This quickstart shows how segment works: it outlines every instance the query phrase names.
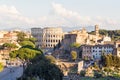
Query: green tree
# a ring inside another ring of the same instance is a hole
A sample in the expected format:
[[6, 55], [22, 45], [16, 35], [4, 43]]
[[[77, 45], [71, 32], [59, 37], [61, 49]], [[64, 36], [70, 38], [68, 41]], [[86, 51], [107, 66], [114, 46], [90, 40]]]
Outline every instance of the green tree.
[[18, 57], [22, 60], [28, 60], [32, 59], [36, 56], [42, 53], [41, 50], [38, 50], [34, 48], [30, 49], [32, 48], [20, 48], [19, 50], [11, 51], [10, 54], [9, 54], [11, 58], [17, 58]]
[[77, 58], [77, 52], [75, 51], [71, 51], [71, 54], [72, 60], [76, 60]]
[[85, 77], [86, 72], [87, 71], [84, 70], [80, 71], [80, 76]]
[[103, 71], [107, 72], [107, 77], [109, 74], [112, 70], [109, 68], [107, 67], [103, 69], [105, 70]]
[[3, 69], [5, 67], [1, 64], [3, 63], [0, 63], [0, 73]]
[[112, 56], [114, 55], [111, 54], [106, 55], [109, 57], [110, 66], [113, 66], [114, 62], [113, 64], [113, 57]]
[[[115, 40], [119, 40], [120, 38], [120, 30], [110, 30], [100, 29], [99, 32], [100, 35], [107, 35], [111, 37], [113, 41]], [[95, 35], [95, 31], [93, 31], [91, 32], [88, 33], [91, 34]]]
[[69, 46], [71, 47], [75, 47], [76, 48], [80, 47], [80, 44], [78, 43], [73, 43]]
[[109, 56], [107, 55], [102, 55], [101, 60], [103, 66], [108, 67], [110, 66]]
[[115, 55], [113, 57], [114, 62], [113, 60], [114, 66], [114, 67], [118, 67], [116, 68], [120, 67], [120, 57], [119, 57]]
[[19, 43], [22, 47], [30, 47], [35, 48], [35, 44], [34, 44], [30, 41], [23, 41]]
[[100, 72], [96, 71], [94, 71], [94, 77], [97, 78], [101, 78], [102, 76], [102, 74]]
[[27, 35], [23, 32], [18, 32], [17, 37], [18, 38], [17, 41], [20, 42], [25, 40], [25, 36]]
[[101, 58], [101, 62], [103, 66], [108, 67], [113, 67], [111, 66], [116, 67], [120, 67], [120, 57], [119, 57], [115, 55], [109, 54], [107, 55], [103, 55]]
[[33, 42], [34, 45], [35, 43], [35, 42], [37, 39], [33, 37], [28, 39], [30, 40], [29, 41]]
[[108, 34], [107, 30], [102, 29], [98, 31], [100, 32], [99, 33], [102, 35], [107, 35]]
[[41, 51], [36, 50], [28, 48], [20, 48], [18, 51], [18, 57], [23, 60], [25, 59], [26, 60], [33, 59], [36, 55], [41, 54]]
[[34, 45], [35, 43], [35, 42], [37, 39], [33, 37], [29, 37], [31, 38], [24, 38], [23, 42], [24, 41], [31, 41]]
[[11, 43], [5, 43], [2, 45], [4, 49], [5, 48], [12, 50], [11, 49], [17, 48], [19, 47], [15, 44]]
[[109, 56], [105, 55], [105, 65], [106, 67], [110, 67], [110, 61]]
[[11, 51], [9, 54], [10, 57], [12, 58], [16, 58], [18, 54], [18, 50], [13, 50], [15, 51]]
[[44, 56], [41, 50], [36, 48], [35, 47], [35, 40], [31, 38], [25, 38], [26, 35], [22, 32], [21, 32], [17, 34], [18, 38], [18, 41], [19, 43], [22, 47], [17, 51], [12, 52], [10, 53], [11, 57], [18, 57], [22, 60], [24, 61], [24, 59], [26, 63], [27, 61], [27, 66], [25, 69], [23, 65], [24, 71], [22, 78], [17, 80], [25, 80], [32, 79], [37, 76], [38, 76], [43, 79], [46, 80], [62, 80], [63, 74], [61, 70], [54, 64], [55, 62], [55, 58], [51, 56]]
[[95, 62], [93, 66], [94, 68], [99, 69], [99, 68], [96, 62]]
[[55, 63], [56, 61], [55, 57], [54, 57], [51, 55], [47, 55], [45, 56], [47, 60], [48, 59], [51, 63]]
[[38, 77], [39, 75], [39, 78], [47, 80], [62, 80], [63, 74], [61, 70], [54, 64], [49, 60], [47, 59], [46, 58], [44, 55], [41, 55], [37, 56], [33, 59], [31, 60], [32, 64], [29, 64], [25, 71], [25, 74], [24, 79], [26, 79], [28, 77], [32, 78], [33, 77], [37, 75]]

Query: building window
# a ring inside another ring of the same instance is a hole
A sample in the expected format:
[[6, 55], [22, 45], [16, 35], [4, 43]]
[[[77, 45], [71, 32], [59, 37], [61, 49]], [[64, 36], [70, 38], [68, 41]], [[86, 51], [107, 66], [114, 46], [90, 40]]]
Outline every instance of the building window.
[[50, 44], [48, 44], [48, 47], [50, 47]]
[[117, 46], [120, 47], [120, 44]]
[[57, 39], [56, 42], [58, 42]]
[[50, 42], [50, 40], [47, 41]]
[[94, 54], [93, 57], [94, 58], [95, 58]]

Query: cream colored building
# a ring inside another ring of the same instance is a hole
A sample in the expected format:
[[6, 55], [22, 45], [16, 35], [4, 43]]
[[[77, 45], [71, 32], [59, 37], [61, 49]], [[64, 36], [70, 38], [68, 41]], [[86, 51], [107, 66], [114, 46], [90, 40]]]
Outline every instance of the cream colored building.
[[60, 40], [61, 42], [63, 35], [63, 33], [62, 28], [54, 27], [48, 27], [44, 28], [32, 28], [31, 31], [32, 36], [36, 38], [37, 39], [36, 44], [36, 46], [39, 46], [43, 48], [52, 48], [58, 44]]
[[99, 39], [103, 39], [102, 38], [99, 34], [99, 26], [97, 25], [95, 25], [95, 34], [88, 34], [88, 33], [84, 27], [82, 30], [74, 30], [70, 32], [69, 33], [64, 35], [64, 38], [63, 42], [62, 42], [65, 49], [69, 49], [69, 46], [73, 43], [77, 43], [82, 45], [83, 44], [94, 45], [99, 43], [97, 42]]
[[81, 29], [83, 30], [79, 30], [71, 31], [70, 34], [76, 34], [76, 41], [74, 42], [83, 44], [87, 41], [85, 41], [88, 36], [88, 34], [85, 28]]
[[120, 56], [120, 41], [116, 41], [115, 44], [115, 56], [116, 54], [119, 58]]

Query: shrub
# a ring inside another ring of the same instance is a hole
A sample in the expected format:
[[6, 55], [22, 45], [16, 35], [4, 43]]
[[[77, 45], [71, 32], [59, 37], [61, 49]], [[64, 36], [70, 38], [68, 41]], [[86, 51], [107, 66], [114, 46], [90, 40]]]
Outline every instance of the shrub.
[[86, 73], [83, 69], [80, 73], [80, 76], [84, 77]]
[[1, 62], [0, 64], [0, 73], [2, 71], [4, 67], [3, 66]]
[[98, 72], [94, 72], [94, 77], [98, 78], [102, 77], [102, 74]]

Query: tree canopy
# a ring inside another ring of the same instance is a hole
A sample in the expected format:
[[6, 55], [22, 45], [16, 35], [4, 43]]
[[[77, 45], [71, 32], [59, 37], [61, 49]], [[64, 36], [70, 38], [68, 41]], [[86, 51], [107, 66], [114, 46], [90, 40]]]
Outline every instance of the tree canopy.
[[120, 67], [120, 57], [119, 57], [115, 55], [110, 54], [106, 55], [104, 55], [106, 54], [102, 55], [101, 60], [102, 65], [106, 67]]
[[[48, 56], [43, 55], [42, 51], [41, 50], [41, 49], [36, 48], [35, 45], [35, 38], [25, 38], [26, 34], [22, 32], [19, 32], [17, 36], [18, 36], [18, 42], [21, 46], [22, 47], [17, 50], [13, 51], [11, 51], [9, 55], [10, 55], [11, 58], [15, 58], [19, 57], [21, 60], [25, 60], [27, 63], [27, 67], [26, 67], [22, 77], [22, 79], [20, 78], [17, 80], [24, 80], [35, 79], [36, 75], [37, 76], [42, 79], [49, 80], [62, 80], [63, 75], [62, 71], [58, 68], [59, 67], [55, 65], [55, 58], [53, 56], [47, 55]], [[30, 62], [27, 62], [28, 61]]]
[[17, 37], [18, 38], [17, 41], [19, 42], [24, 41], [26, 34], [23, 32], [18, 32]]
[[72, 47], [76, 47], [76, 48], [80, 47], [80, 44], [78, 43], [73, 43], [69, 46]]
[[3, 69], [5, 67], [1, 64], [3, 63], [0, 63], [0, 73]]
[[12, 58], [16, 58], [18, 54], [18, 50], [13, 50], [15, 51], [11, 51], [9, 54], [10, 57]]
[[77, 52], [75, 51], [71, 51], [71, 54], [72, 60], [76, 60], [77, 58]]
[[51, 55], [47, 55], [45, 56], [47, 60], [48, 60], [52, 63], [55, 63], [56, 62], [55, 57], [54, 57]]
[[28, 80], [28, 78], [32, 78], [37, 76], [41, 79], [50, 80], [62, 80], [63, 75], [62, 71], [58, 68], [59, 67], [54, 64], [55, 63], [50, 62], [53, 60], [49, 60], [53, 58], [47, 58], [43, 55], [39, 55], [37, 56], [33, 59], [31, 60], [32, 64], [29, 64], [25, 71], [25, 76], [23, 78], [24, 80]]
[[[120, 38], [120, 30], [110, 30], [100, 29], [99, 32], [100, 35], [105, 35], [106, 36], [107, 35], [111, 37], [113, 41], [115, 40], [119, 40]], [[90, 34], [95, 34], [95, 31], [91, 31], [91, 32], [88, 33]]]
[[17, 48], [19, 47], [15, 44], [11, 43], [5, 43], [1, 46], [3, 46], [3, 48], [11, 49], [13, 48]]
[[10, 57], [13, 58], [19, 57], [20, 59], [25, 60], [23, 59], [27, 60], [32, 59], [37, 55], [42, 53], [41, 52], [40, 50], [36, 50], [33, 48], [34, 49], [28, 48], [21, 48], [18, 50], [10, 52]]
[[35, 43], [35, 42], [37, 39], [33, 37], [32, 37], [28, 39], [30, 40], [28, 41], [31, 41], [34, 45]]
[[30, 41], [23, 41], [19, 43], [22, 47], [24, 47], [28, 46], [34, 48], [35, 48], [35, 44]]

